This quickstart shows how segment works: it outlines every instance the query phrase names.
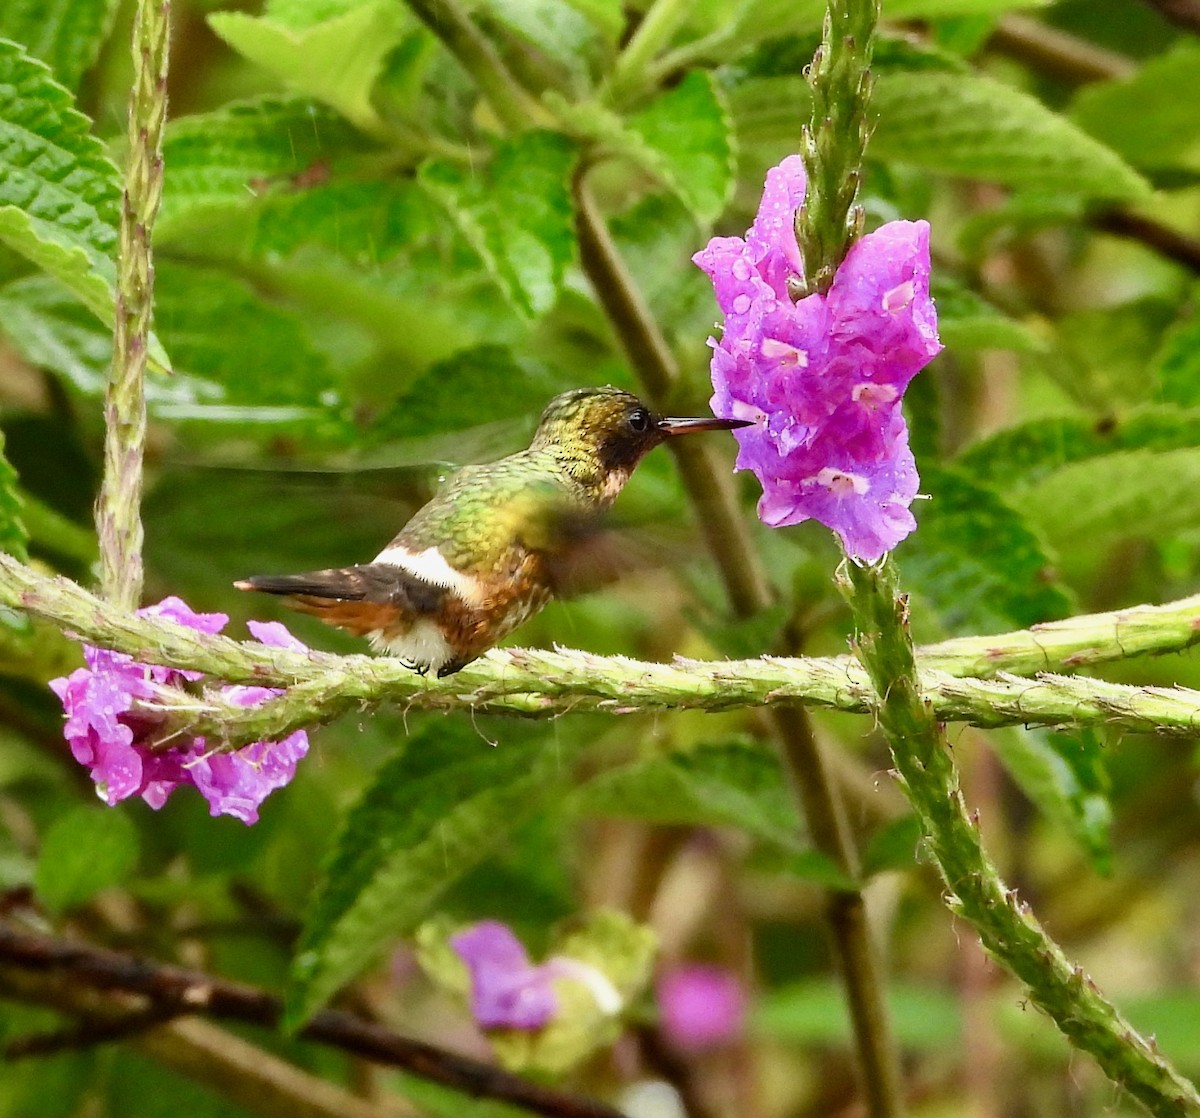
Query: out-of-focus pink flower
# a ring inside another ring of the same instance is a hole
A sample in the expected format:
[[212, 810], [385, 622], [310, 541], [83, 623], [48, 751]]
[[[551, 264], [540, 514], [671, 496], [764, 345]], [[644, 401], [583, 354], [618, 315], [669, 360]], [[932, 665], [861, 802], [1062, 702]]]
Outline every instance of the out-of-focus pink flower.
[[[146, 743], [158, 726], [133, 710], [135, 700], [154, 700], [160, 688], [200, 680], [201, 673], [138, 663], [129, 655], [83, 645], [86, 667], [49, 683], [63, 704], [67, 719], [63, 732], [77, 761], [89, 767], [99, 794], [110, 806], [136, 794], [158, 810], [180, 784], [193, 784], [209, 802], [211, 815], [230, 814], [248, 824], [257, 822], [259, 806], [271, 791], [289, 782], [308, 747], [307, 733], [298, 730], [280, 742], [256, 742], [231, 753], [210, 753], [203, 738], [193, 738], [167, 750], [151, 750]], [[226, 614], [197, 614], [178, 598], [171, 597], [138, 612], [143, 616], [162, 617], [209, 635], [219, 633], [228, 621]], [[278, 622], [250, 622], [251, 631], [263, 644], [303, 651], [305, 647]], [[234, 686], [221, 689], [224, 697], [243, 705], [255, 705], [280, 692], [270, 688]]]
[[523, 945], [506, 925], [497, 921], [481, 921], [450, 938], [450, 945], [466, 965], [471, 979], [471, 1011], [479, 1027], [536, 1030], [548, 1025], [559, 1012], [559, 1000], [553, 985], [555, 979], [564, 978], [580, 983], [589, 990], [603, 1014], [616, 1014], [622, 1008], [622, 997], [609, 978], [594, 966], [566, 956], [555, 956], [540, 965], [532, 964]]
[[738, 1038], [743, 1028], [746, 1008], [746, 997], [742, 984], [730, 971], [712, 965], [687, 964], [674, 967], [664, 972], [657, 983], [657, 995], [662, 1029], [669, 1041], [681, 1051], [696, 1052], [718, 1047]]
[[768, 172], [758, 216], [745, 237], [714, 238], [692, 260], [710, 276], [725, 323], [721, 340], [711, 339], [712, 409], [718, 416], [751, 420], [755, 425], [734, 432], [740, 447], [736, 468], [754, 470], [764, 488], [758, 515], [768, 524], [779, 527], [815, 517], [838, 534], [851, 557], [872, 562], [910, 533], [916, 523], [908, 509], [919, 485], [900, 402], [910, 379], [940, 351], [935, 308], [929, 294], [929, 228], [926, 222], [893, 221], [860, 239], [847, 254], [827, 294], [813, 294], [793, 304], [787, 282], [803, 270], [794, 232], [794, 214], [804, 199], [805, 179], [801, 157], [791, 156]]

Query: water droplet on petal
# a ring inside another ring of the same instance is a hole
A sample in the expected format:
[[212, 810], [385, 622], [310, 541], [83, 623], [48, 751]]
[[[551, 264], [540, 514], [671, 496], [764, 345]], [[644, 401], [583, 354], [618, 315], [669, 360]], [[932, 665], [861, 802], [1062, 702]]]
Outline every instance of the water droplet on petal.
[[733, 302], [732, 307], [734, 314], [746, 314], [750, 308], [752, 301], [748, 295], [742, 294], [736, 297]]
[[749, 279], [751, 274], [751, 267], [748, 261], [744, 257], [740, 257], [733, 263], [731, 271], [735, 279], [743, 282]]

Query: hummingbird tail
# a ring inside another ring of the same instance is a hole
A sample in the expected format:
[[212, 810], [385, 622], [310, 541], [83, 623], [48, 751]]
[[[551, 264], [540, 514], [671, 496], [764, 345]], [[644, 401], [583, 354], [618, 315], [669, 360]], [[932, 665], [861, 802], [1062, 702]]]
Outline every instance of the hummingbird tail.
[[445, 588], [433, 586], [396, 567], [384, 564], [367, 564], [357, 566], [278, 576], [256, 576], [235, 582], [234, 587], [285, 596], [293, 608], [360, 635], [389, 630], [414, 618], [435, 611], [447, 592]]

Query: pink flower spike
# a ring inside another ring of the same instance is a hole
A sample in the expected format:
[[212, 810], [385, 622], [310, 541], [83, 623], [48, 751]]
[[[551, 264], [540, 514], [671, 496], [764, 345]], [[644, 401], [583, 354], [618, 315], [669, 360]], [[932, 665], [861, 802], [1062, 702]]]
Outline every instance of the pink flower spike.
[[751, 420], [755, 425], [734, 432], [740, 448], [736, 468], [753, 470], [764, 487], [758, 513], [765, 523], [777, 527], [815, 518], [837, 533], [851, 558], [874, 563], [916, 527], [909, 508], [920, 486], [901, 409], [902, 394], [913, 377], [940, 351], [935, 308], [929, 294], [929, 225], [925, 222], [891, 221], [853, 245], [826, 295], [813, 294], [793, 304], [787, 293], [788, 279], [803, 272], [792, 225], [805, 188], [802, 162], [794, 155], [769, 172], [759, 212], [745, 238], [716, 238], [692, 259], [709, 275], [725, 319], [721, 339], [711, 339], [712, 408], [718, 416]]
[[745, 992], [739, 980], [729, 971], [715, 966], [696, 964], [685, 964], [666, 971], [656, 985], [663, 1032], [674, 1046], [683, 1052], [700, 1052], [721, 1046], [737, 1039], [743, 1030], [746, 1007]]

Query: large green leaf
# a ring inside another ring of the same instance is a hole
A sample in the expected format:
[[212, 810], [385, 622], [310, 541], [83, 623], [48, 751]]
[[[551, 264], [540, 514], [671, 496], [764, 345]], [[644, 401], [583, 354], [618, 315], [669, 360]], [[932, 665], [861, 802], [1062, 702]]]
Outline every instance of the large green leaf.
[[506, 725], [501, 743], [491, 746], [468, 721], [440, 718], [399, 746], [400, 753], [382, 766], [374, 781], [347, 818], [310, 909], [297, 953], [287, 1001], [287, 1023], [296, 1028], [344, 983], [359, 974], [392, 940], [409, 932], [431, 915], [432, 907], [450, 885], [504, 843], [506, 837], [553, 796], [561, 794], [564, 775], [561, 748], [548, 749], [544, 739]]
[[733, 191], [735, 164], [729, 115], [711, 76], [703, 72], [692, 72], [676, 87], [659, 97], [646, 108], [629, 119], [628, 128], [642, 139], [655, 156], [654, 161], [660, 176], [704, 226], [714, 221], [725, 208]]
[[1168, 403], [1190, 408], [1200, 407], [1200, 313], [1193, 313], [1191, 318], [1178, 324], [1168, 332], [1154, 358], [1152, 369], [1161, 399]]
[[[265, 197], [302, 197], [320, 187], [325, 180], [358, 167], [372, 148], [362, 136], [332, 111], [309, 99], [265, 98], [171, 121], [163, 141], [166, 183], [157, 232], [160, 241], [171, 241], [184, 216], [205, 209], [249, 208]], [[186, 223], [178, 236], [186, 236]]]
[[1149, 168], [1184, 167], [1200, 171], [1200, 115], [1195, 110], [1200, 101], [1200, 45], [1187, 41], [1166, 54], [1147, 60], [1132, 77], [1085, 85], [1071, 107], [1071, 117], [1081, 127], [1136, 166]]
[[869, 147], [870, 156], [938, 172], [987, 180], [1011, 186], [1110, 199], [1144, 198], [1150, 190], [1144, 180], [1111, 150], [1033, 98], [992, 79], [977, 75], [921, 71], [879, 74], [872, 109], [879, 119]]
[[803, 846], [801, 826], [775, 751], [759, 743], [738, 741], [703, 745], [641, 760], [604, 772], [579, 788], [571, 801], [586, 813], [696, 826], [734, 826], [781, 846], [794, 849]]
[[137, 831], [127, 813], [96, 806], [81, 806], [57, 819], [46, 835], [37, 866], [35, 883], [40, 899], [52, 912], [59, 913], [82, 904], [100, 891], [125, 880], [136, 866], [139, 850]]
[[596, 24], [570, 0], [483, 0], [477, 6], [478, 15], [489, 22], [494, 21], [567, 75], [573, 88], [582, 93], [591, 83], [591, 72], [600, 67], [610, 53]]
[[238, 52], [295, 89], [332, 106], [355, 125], [368, 131], [380, 131], [384, 125], [371, 102], [371, 91], [389, 53], [401, 42], [406, 21], [404, 7], [395, 0], [368, 0], [364, 3], [304, 4], [276, 5], [260, 18], [239, 12], [217, 12], [208, 17], [213, 30]]
[[1108, 798], [1109, 783], [1099, 738], [1089, 729], [1070, 734], [1024, 727], [1013, 727], [997, 732], [994, 738], [997, 755], [1016, 782], [1042, 812], [1064, 826], [1085, 851], [1099, 872], [1110, 872], [1112, 855], [1109, 833], [1113, 813]]
[[0, 240], [66, 285], [105, 323], [113, 322], [115, 265], [120, 189], [118, 174], [99, 141], [89, 133], [89, 120], [74, 109], [71, 94], [54, 80], [45, 64], [29, 57], [17, 45], [0, 41]]
[[519, 312], [530, 317], [541, 315], [554, 305], [575, 246], [569, 176], [577, 154], [573, 144], [560, 134], [544, 131], [526, 132], [500, 145], [488, 167], [471, 169], [447, 160], [430, 161], [421, 168], [420, 182], [442, 205], [480, 257], [499, 288]]
[[958, 466], [1005, 491], [1032, 487], [1067, 465], [1130, 450], [1167, 451], [1200, 447], [1200, 409], [1183, 409], [1168, 406], [1139, 409], [1120, 419], [1097, 422], [1081, 415], [1038, 419], [1004, 430], [969, 447], [958, 459]]
[[117, 0], [6, 0], [0, 8], [0, 38], [10, 39], [23, 45], [30, 54], [49, 65], [58, 81], [69, 89], [76, 89], [83, 75], [94, 64], [111, 29], [117, 6]]
[[947, 632], [1002, 631], [1068, 615], [1074, 603], [1069, 591], [1056, 579], [1051, 553], [1025, 516], [994, 489], [955, 469], [922, 468], [922, 488], [932, 499], [917, 503], [918, 531], [895, 552], [905, 583], [933, 604]]
[[4, 434], [0, 430], [0, 551], [23, 560], [27, 558], [26, 549], [28, 534], [22, 518], [22, 500], [18, 492], [17, 474], [4, 456]]

